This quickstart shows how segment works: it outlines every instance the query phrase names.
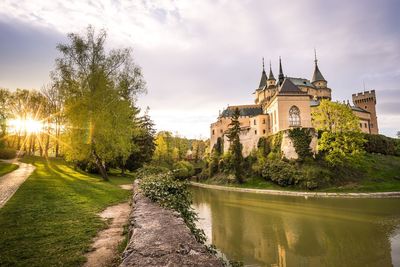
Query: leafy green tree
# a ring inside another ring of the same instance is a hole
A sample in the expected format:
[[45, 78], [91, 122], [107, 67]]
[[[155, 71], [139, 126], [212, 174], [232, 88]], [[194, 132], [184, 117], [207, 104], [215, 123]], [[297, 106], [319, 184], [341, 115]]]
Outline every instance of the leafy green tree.
[[56, 69], [53, 75], [55, 82], [57, 82], [65, 103], [65, 124], [66, 158], [73, 161], [88, 160], [96, 164], [104, 180], [108, 180], [105, 164], [120, 156], [123, 161], [127, 159], [131, 151], [132, 127], [134, 111], [133, 106], [136, 95], [144, 90], [144, 82], [138, 67], [134, 65], [130, 49], [124, 49], [112, 50], [107, 53], [104, 46], [106, 39], [106, 33], [103, 29], [96, 35], [94, 29], [89, 25], [85, 36], [72, 33], [68, 34], [69, 44], [61, 44], [57, 46], [63, 57], [56, 59]]
[[243, 159], [242, 150], [243, 148], [240, 142], [240, 132], [241, 132], [239, 119], [240, 115], [239, 109], [236, 108], [231, 118], [231, 124], [230, 122], [227, 136], [230, 143], [229, 151], [231, 155], [230, 160], [233, 167], [235, 178], [238, 183], [243, 183]]
[[359, 123], [358, 119], [354, 114], [348, 105], [339, 103], [326, 100], [322, 100], [319, 105], [312, 114], [312, 120], [315, 127], [318, 130], [333, 132], [345, 132], [352, 131], [359, 132]]
[[7, 133], [7, 119], [9, 118], [10, 114], [10, 93], [7, 89], [1, 88], [0, 89], [0, 148], [6, 147], [5, 146], [5, 137]]
[[322, 100], [319, 106], [312, 114], [312, 119], [316, 128], [316, 129], [324, 131], [318, 143], [318, 150], [323, 153], [326, 161], [333, 167], [343, 166], [347, 164], [356, 164], [359, 160], [364, 151], [363, 146], [365, 142], [360, 130], [358, 118], [354, 114], [350, 108], [345, 104]]

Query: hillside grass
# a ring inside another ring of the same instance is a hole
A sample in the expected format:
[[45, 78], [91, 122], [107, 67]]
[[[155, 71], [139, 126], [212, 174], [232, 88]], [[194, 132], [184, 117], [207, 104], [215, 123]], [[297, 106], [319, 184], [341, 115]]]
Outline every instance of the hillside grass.
[[4, 162], [0, 162], [0, 177], [17, 169], [18, 169], [19, 166], [16, 164], [8, 163]]
[[100, 177], [84, 173], [73, 168], [62, 160], [47, 160], [37, 157], [27, 157], [21, 161], [35, 165], [36, 169], [4, 207], [0, 211], [0, 266], [81, 266], [86, 260], [84, 255], [89, 249], [93, 238], [98, 231], [106, 227], [106, 223], [97, 214], [109, 206], [122, 202], [128, 201], [130, 192], [119, 187], [120, 184], [128, 184], [132, 182], [132, 177], [118, 177], [110, 176], [110, 182], [104, 182]]
[[[376, 154], [366, 154], [361, 162], [359, 162], [359, 166], [355, 169], [344, 168], [336, 171], [328, 169], [317, 161], [309, 161], [298, 166], [299, 170], [304, 173], [311, 172], [319, 172], [331, 176], [330, 182], [312, 191], [329, 192], [379, 192], [400, 191], [400, 157]], [[219, 174], [212, 178], [201, 182], [208, 184], [222, 185], [226, 186], [244, 188], [280, 190], [293, 191], [308, 191], [308, 190], [294, 186], [282, 187], [261, 177], [248, 177], [243, 184], [236, 184], [233, 179], [229, 179], [224, 175]]]

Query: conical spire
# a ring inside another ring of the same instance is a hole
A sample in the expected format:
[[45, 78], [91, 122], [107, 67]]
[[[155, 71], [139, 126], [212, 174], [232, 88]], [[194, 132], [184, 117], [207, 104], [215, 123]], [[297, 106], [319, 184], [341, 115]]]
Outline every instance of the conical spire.
[[262, 60], [263, 67], [262, 74], [259, 86], [259, 88], [262, 88], [266, 86], [268, 77], [267, 76], [265, 71], [264, 58]]
[[313, 83], [317, 81], [323, 81], [327, 82], [326, 81], [319, 69], [317, 62], [318, 62], [316, 54], [316, 49], [314, 49], [315, 57], [315, 67], [313, 75], [312, 80], [311, 82]]
[[279, 84], [280, 86], [283, 82], [284, 78], [284, 76], [282, 68], [281, 57], [279, 57], [279, 74], [278, 78], [279, 80]]
[[275, 80], [272, 70], [271, 64], [271, 60], [270, 63], [270, 68], [268, 80]]

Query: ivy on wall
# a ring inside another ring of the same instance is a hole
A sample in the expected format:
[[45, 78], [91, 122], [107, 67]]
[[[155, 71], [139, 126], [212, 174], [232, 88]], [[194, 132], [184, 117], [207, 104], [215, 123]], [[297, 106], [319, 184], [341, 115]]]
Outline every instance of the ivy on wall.
[[298, 155], [300, 160], [302, 160], [312, 155], [310, 145], [312, 138], [312, 133], [310, 129], [308, 128], [293, 128], [288, 131], [288, 135], [291, 140], [292, 140], [295, 150]]

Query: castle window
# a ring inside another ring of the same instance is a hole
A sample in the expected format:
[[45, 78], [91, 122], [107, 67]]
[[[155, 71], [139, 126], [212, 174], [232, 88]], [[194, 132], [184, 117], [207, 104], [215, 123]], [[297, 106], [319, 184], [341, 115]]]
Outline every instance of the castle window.
[[368, 127], [366, 122], [365, 124], [365, 128], [367, 128]]
[[365, 106], [365, 109], [367, 109], [367, 106]]
[[267, 133], [266, 132], [265, 128], [263, 131], [263, 134]]
[[215, 133], [215, 130], [212, 130], [212, 135], [216, 134]]
[[289, 111], [289, 126], [300, 126], [300, 111], [298, 107], [296, 106], [292, 106]]
[[224, 132], [222, 131], [224, 130], [220, 129], [220, 133]]
[[256, 120], [254, 118], [254, 125], [256, 125]]
[[257, 130], [255, 130], [255, 134], [257, 135]]
[[373, 124], [371, 122], [370, 127], [373, 128]]
[[362, 128], [362, 123], [360, 123], [360, 128]]
[[262, 122], [264, 125], [266, 123], [265, 119], [263, 119]]

